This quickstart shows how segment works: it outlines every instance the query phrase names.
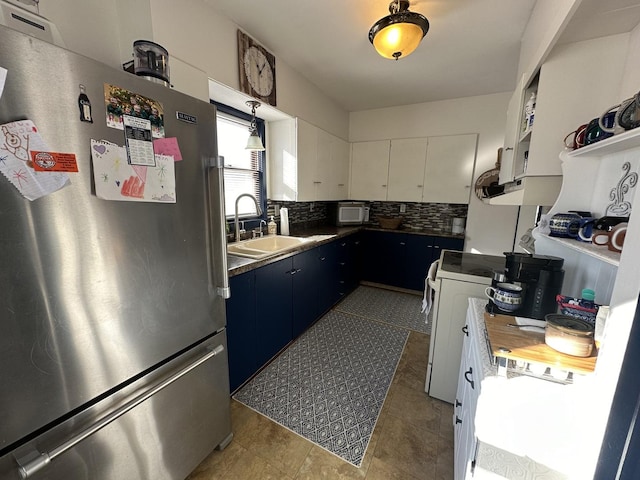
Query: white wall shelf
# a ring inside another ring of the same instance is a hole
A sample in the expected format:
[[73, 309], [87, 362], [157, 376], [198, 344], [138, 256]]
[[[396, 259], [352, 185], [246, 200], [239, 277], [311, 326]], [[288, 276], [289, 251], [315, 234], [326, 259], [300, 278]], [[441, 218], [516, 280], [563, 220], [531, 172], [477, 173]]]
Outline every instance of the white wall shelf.
[[599, 246], [589, 243], [567, 238], [549, 236], [545, 236], [550, 240], [559, 243], [564, 247], [592, 257], [601, 261], [617, 267], [619, 266], [620, 257], [620, 253], [611, 251], [605, 246]]
[[595, 143], [567, 153], [567, 157], [572, 158], [592, 156], [602, 156], [616, 153], [640, 147], [640, 128], [636, 128], [613, 136]]

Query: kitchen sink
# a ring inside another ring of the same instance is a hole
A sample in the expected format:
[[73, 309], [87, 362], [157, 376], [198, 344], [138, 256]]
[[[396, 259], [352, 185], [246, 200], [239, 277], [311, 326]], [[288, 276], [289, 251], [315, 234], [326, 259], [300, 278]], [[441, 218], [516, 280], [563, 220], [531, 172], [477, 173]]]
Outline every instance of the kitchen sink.
[[227, 245], [227, 251], [229, 254], [256, 259], [260, 259], [291, 250], [303, 244], [316, 241], [312, 238], [295, 237], [276, 235], [247, 240], [234, 243]]

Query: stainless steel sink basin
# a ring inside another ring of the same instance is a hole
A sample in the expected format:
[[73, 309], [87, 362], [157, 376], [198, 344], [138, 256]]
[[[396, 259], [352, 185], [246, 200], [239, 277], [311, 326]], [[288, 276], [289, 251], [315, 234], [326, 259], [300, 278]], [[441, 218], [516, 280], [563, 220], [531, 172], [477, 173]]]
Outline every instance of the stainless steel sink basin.
[[237, 242], [227, 245], [227, 251], [229, 254], [256, 259], [260, 259], [285, 252], [294, 249], [303, 244], [315, 241], [311, 238], [292, 237], [288, 236], [271, 235], [270, 236]]

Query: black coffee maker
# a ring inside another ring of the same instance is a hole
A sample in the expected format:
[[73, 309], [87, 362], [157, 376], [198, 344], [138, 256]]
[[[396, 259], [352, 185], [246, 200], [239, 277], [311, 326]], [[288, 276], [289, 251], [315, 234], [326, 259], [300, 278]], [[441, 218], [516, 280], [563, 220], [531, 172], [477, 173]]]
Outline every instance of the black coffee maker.
[[504, 278], [497, 271], [494, 275], [492, 285], [502, 282], [520, 284], [523, 289], [523, 299], [521, 307], [514, 312], [503, 312], [490, 300], [486, 310], [491, 313], [498, 313], [537, 319], [544, 319], [545, 314], [557, 312], [556, 296], [561, 292], [564, 276], [563, 264], [564, 260], [558, 257], [511, 252], [505, 252], [506, 260]]

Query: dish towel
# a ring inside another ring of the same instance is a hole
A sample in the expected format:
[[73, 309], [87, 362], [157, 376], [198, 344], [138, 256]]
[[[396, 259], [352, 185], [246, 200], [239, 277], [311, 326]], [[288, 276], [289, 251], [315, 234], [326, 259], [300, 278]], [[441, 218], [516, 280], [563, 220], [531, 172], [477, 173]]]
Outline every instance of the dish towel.
[[421, 313], [424, 313], [426, 318], [425, 323], [429, 324], [428, 323], [428, 317], [433, 301], [432, 297], [433, 295], [433, 290], [430, 283], [435, 281], [435, 276], [438, 268], [439, 260], [435, 260], [430, 266], [427, 275], [425, 279], [425, 287], [423, 299], [422, 304], [422, 308]]

